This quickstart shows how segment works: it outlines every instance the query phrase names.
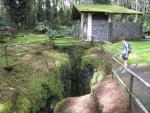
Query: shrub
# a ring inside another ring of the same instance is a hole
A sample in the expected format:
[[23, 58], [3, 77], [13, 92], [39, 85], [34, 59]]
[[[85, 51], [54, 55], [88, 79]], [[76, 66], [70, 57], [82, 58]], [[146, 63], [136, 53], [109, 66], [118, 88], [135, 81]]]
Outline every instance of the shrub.
[[46, 33], [48, 31], [49, 27], [49, 25], [47, 21], [43, 21], [45, 22], [38, 22], [36, 26], [35, 31], [39, 32], [40, 33]]

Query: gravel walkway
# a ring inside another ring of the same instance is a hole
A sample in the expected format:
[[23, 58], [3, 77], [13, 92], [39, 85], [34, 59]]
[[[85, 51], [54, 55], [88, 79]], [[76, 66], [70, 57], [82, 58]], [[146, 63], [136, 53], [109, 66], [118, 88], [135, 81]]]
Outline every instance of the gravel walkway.
[[133, 65], [129, 66], [130, 69], [142, 78], [149, 83], [150, 83], [150, 66], [138, 66]]

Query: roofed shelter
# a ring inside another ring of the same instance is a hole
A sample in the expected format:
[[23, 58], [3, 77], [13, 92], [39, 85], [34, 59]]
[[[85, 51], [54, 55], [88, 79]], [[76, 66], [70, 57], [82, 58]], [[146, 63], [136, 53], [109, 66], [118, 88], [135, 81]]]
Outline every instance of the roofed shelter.
[[133, 10], [123, 7], [115, 5], [111, 5], [93, 4], [77, 4], [73, 6], [72, 18], [75, 20], [80, 20], [80, 24], [79, 37], [80, 37], [85, 40], [90, 41], [91, 41], [93, 36], [94, 40], [101, 41], [109, 41], [117, 39], [121, 37], [128, 38], [139, 38], [140, 34], [140, 26], [135, 22], [127, 22], [121, 21], [113, 22], [112, 20], [113, 15], [118, 14], [122, 14], [123, 21], [127, 14], [128, 15], [142, 15], [142, 13], [137, 11]]

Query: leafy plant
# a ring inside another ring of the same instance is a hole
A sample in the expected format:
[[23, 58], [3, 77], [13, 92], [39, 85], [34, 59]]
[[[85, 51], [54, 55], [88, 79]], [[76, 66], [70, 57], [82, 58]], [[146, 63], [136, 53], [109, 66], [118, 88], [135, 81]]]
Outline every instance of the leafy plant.
[[38, 32], [42, 33], [46, 33], [48, 31], [49, 27], [49, 25], [47, 21], [43, 21], [45, 22], [38, 22], [36, 28], [34, 29]]

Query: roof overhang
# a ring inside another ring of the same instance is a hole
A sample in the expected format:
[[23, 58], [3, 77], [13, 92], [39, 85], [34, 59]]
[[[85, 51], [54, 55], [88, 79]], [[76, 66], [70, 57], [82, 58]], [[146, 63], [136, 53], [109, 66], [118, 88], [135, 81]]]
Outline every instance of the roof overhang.
[[141, 12], [130, 9], [129, 9], [125, 7], [115, 5], [111, 5], [95, 4], [76, 4], [73, 6], [72, 13], [72, 18], [75, 19], [79, 19], [80, 17], [80, 13], [100, 13], [115, 14], [123, 14], [132, 15], [136, 14], [141, 15], [144, 13]]

